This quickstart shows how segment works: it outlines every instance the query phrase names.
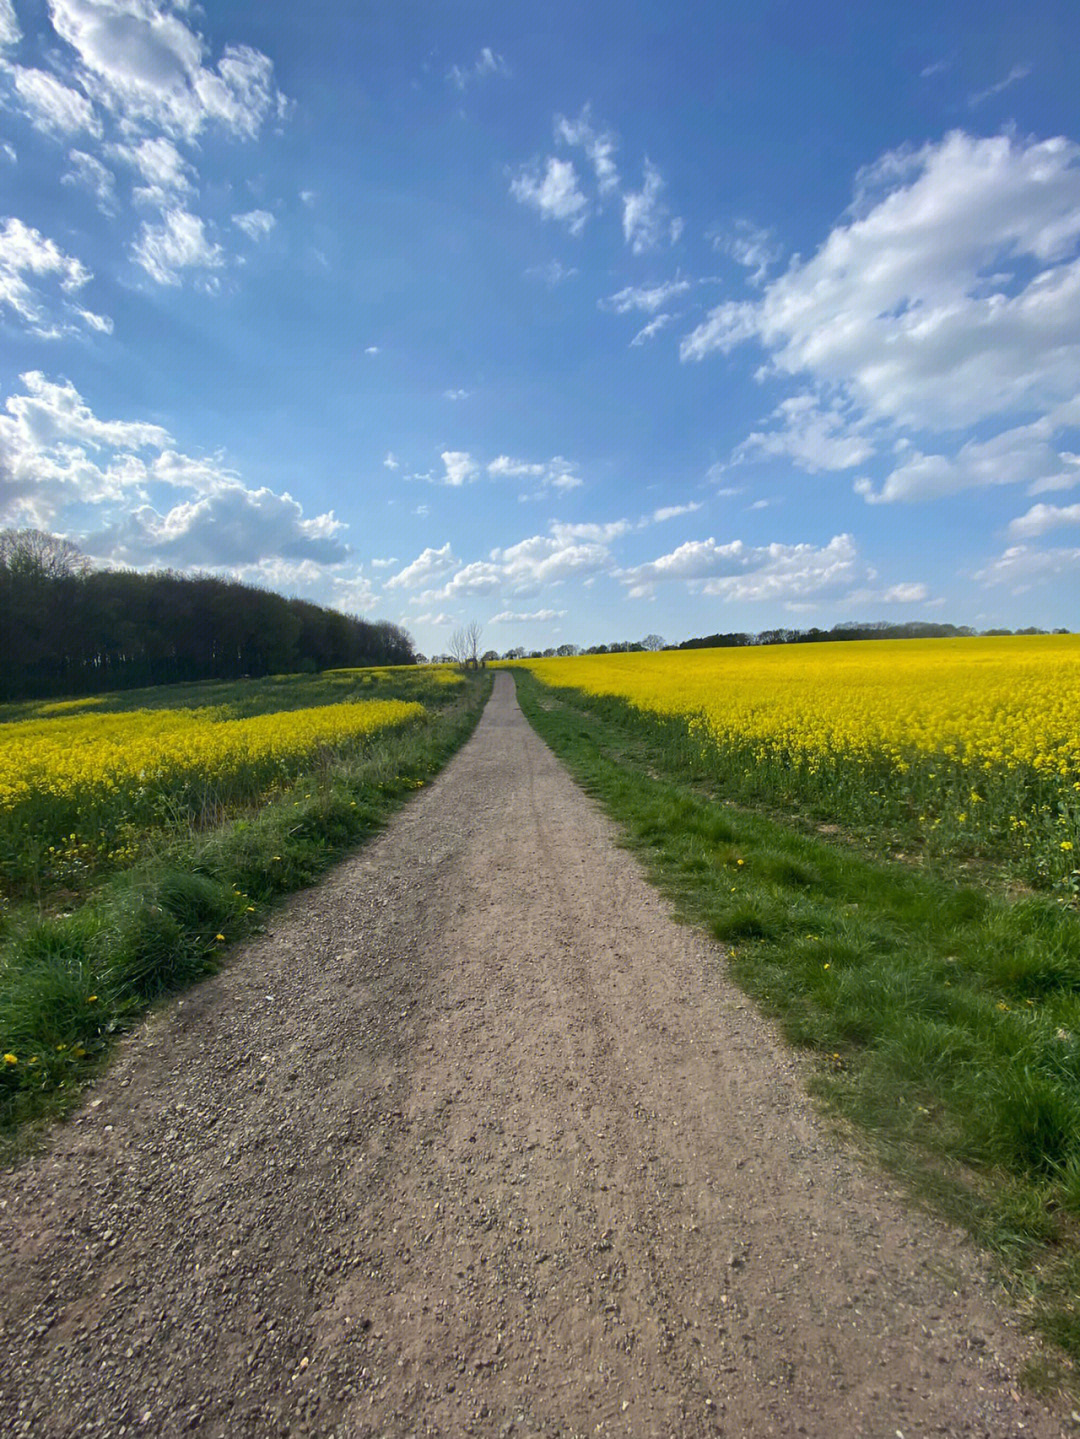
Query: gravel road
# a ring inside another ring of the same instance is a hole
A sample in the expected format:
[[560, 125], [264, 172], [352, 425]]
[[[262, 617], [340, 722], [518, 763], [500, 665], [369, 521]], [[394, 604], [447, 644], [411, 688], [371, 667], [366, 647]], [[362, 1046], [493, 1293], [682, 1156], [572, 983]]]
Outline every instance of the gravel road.
[[725, 976], [721, 950], [671, 917], [597, 810], [524, 722], [505, 674], [472, 741], [375, 843], [275, 914], [267, 933], [240, 948], [228, 970], [160, 1010], [129, 1039], [79, 1115], [57, 1130], [45, 1153], [0, 1177], [0, 1432], [11, 1435], [630, 1436], [1051, 1436], [1075, 1431], [1015, 1384], [1029, 1347], [960, 1236], [909, 1209], [832, 1136], [802, 1095], [799, 1064]]

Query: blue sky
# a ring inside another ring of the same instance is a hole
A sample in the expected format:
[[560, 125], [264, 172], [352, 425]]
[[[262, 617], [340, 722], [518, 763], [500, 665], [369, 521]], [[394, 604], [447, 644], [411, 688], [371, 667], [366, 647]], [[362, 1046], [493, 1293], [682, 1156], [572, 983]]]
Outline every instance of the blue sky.
[[871, 619], [939, 618], [979, 626], [1080, 626], [1080, 21], [1075, 1], [992, 4], [547, 4], [168, 3], [164, 0], [0, 0], [0, 522], [63, 532], [102, 564], [218, 571], [405, 625], [426, 653], [443, 651], [454, 626], [476, 620], [493, 649]]

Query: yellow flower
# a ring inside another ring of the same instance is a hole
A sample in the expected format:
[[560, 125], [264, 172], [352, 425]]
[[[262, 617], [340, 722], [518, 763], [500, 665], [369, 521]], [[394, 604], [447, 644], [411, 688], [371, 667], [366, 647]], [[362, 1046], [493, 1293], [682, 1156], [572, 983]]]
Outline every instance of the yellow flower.
[[18, 1059], [16, 1055], [11, 1053], [5, 1053], [3, 1056], [3, 1062], [10, 1067], [18, 1064]]
[[93, 995], [88, 996], [86, 1002], [88, 1004], [95, 1004], [98, 1000], [98, 996], [95, 994], [91, 994]]
[[221, 942], [225, 942], [225, 937], [223, 933], [219, 933], [215, 935], [215, 940]]
[[1063, 851], [1072, 851], [1074, 847], [1071, 841], [1062, 841], [1059, 848]]

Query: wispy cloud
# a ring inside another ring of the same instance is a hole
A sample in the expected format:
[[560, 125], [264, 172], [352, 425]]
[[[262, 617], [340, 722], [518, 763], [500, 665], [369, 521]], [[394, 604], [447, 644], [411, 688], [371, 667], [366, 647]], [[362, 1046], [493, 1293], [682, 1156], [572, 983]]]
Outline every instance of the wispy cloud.
[[968, 106], [974, 108], [1026, 78], [1032, 73], [1032, 66], [1028, 64], [1017, 64], [1011, 69], [1004, 79], [982, 90], [972, 93], [968, 98]]
[[489, 76], [500, 75], [505, 77], [510, 75], [510, 69], [502, 55], [495, 52], [489, 47], [483, 47], [476, 61], [470, 66], [453, 65], [447, 73], [447, 79], [460, 91], [464, 92], [470, 84]]
[[581, 233], [589, 216], [589, 203], [579, 187], [577, 174], [572, 162], [549, 156], [542, 168], [535, 164], [521, 169], [511, 181], [511, 192], [518, 201], [537, 210], [543, 218], [563, 223], [573, 236]]

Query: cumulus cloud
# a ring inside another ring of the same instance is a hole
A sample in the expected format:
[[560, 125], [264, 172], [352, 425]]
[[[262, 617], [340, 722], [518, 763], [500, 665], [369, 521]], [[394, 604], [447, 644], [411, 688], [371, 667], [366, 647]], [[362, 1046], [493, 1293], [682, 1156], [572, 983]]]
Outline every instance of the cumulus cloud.
[[264, 488], [250, 490], [238, 484], [221, 487], [214, 494], [175, 505], [163, 515], [149, 505], [140, 505], [128, 516], [86, 538], [87, 550], [96, 557], [133, 565], [162, 564], [184, 568], [235, 568], [256, 563], [270, 554], [286, 561], [309, 561], [316, 565], [338, 565], [348, 559], [349, 549], [337, 535], [343, 526], [330, 512], [305, 520], [300, 504], [289, 495]]
[[653, 561], [621, 571], [619, 577], [633, 598], [651, 598], [659, 584], [676, 581], [686, 582], [695, 592], [731, 600], [756, 600], [790, 603], [839, 597], [859, 575], [857, 551], [851, 535], [840, 534], [821, 547], [810, 544], [749, 546], [739, 539], [720, 544], [713, 538], [687, 542]]
[[618, 189], [619, 176], [613, 157], [617, 148], [617, 139], [611, 132], [594, 126], [590, 106], [586, 105], [574, 121], [560, 115], [556, 116], [555, 127], [556, 139], [568, 145], [582, 148], [593, 167], [601, 195]]
[[236, 226], [252, 241], [256, 242], [268, 235], [276, 226], [276, 218], [272, 213], [261, 209], [257, 209], [252, 211], [232, 216], [232, 223]]
[[874, 417], [910, 426], [960, 427], [1020, 406], [1061, 401], [1076, 392], [1079, 359], [1080, 267], [1074, 255], [1080, 233], [1080, 147], [1062, 139], [1025, 143], [1004, 135], [986, 140], [955, 133], [916, 152], [887, 155], [860, 178], [856, 218], [835, 228], [814, 258], [793, 261], [756, 302], [725, 302], [682, 342], [683, 359], [694, 360], [754, 338], [763, 343], [778, 374], [807, 374], [843, 388]]
[[181, 0], [49, 0], [54, 30], [78, 55], [78, 78], [84, 90], [128, 127], [152, 125], [172, 136], [194, 140], [209, 126], [219, 126], [238, 138], [254, 139], [268, 118], [283, 113], [287, 104], [275, 85], [272, 63], [264, 54], [246, 45], [227, 45], [216, 65], [208, 64], [208, 48], [202, 36], [185, 21], [191, 7]]
[[161, 225], [144, 222], [140, 236], [133, 248], [133, 258], [156, 283], [169, 286], [181, 285], [184, 271], [202, 271], [219, 269], [226, 263], [222, 245], [208, 239], [203, 219], [178, 206], [164, 211]]
[[575, 463], [558, 456], [544, 462], [526, 461], [501, 454], [487, 465], [487, 473], [494, 478], [506, 478], [538, 481], [539, 492], [552, 489], [563, 494], [579, 487], [584, 483], [577, 473]]
[[479, 466], [468, 452], [452, 451], [447, 450], [441, 453], [444, 469], [442, 483], [454, 488], [459, 488], [478, 477], [480, 471]]
[[673, 217], [661, 197], [666, 184], [658, 170], [646, 157], [642, 190], [623, 193], [623, 228], [625, 240], [636, 255], [658, 248], [664, 240], [674, 243], [681, 233], [682, 221]]
[[987, 586], [1004, 585], [1015, 595], [1022, 594], [1039, 585], [1059, 581], [1063, 578], [1073, 582], [1080, 571], [1080, 548], [1034, 549], [1026, 545], [1018, 545], [1006, 549], [1003, 554], [975, 573], [974, 578]]
[[100, 515], [96, 530], [82, 542], [92, 556], [120, 563], [225, 569], [235, 573], [272, 563], [337, 567], [347, 559], [349, 551], [340, 535], [344, 525], [330, 512], [307, 518], [294, 498], [265, 488], [250, 490], [219, 460], [184, 455], [163, 426], [140, 421], [100, 418], [69, 381], [50, 379], [38, 371], [21, 375], [22, 391], [8, 396], [0, 422], [0, 524], [29, 524], [73, 530], [72, 517], [92, 505]]
[[907, 446], [902, 452], [903, 458], [877, 489], [867, 477], [859, 478], [854, 488], [870, 503], [926, 500], [968, 489], [998, 485], [1026, 484], [1032, 493], [1070, 487], [1078, 477], [1070, 470], [1067, 455], [1053, 443], [1055, 435], [1077, 423], [1072, 406], [1059, 407], [1032, 423], [1007, 429], [984, 441], [967, 441], [954, 454], [928, 453]]
[[389, 589], [398, 588], [419, 588], [443, 577], [460, 564], [460, 560], [453, 553], [451, 545], [448, 541], [440, 548], [428, 547], [412, 562], [386, 581], [385, 587]]
[[522, 168], [511, 181], [511, 194], [520, 202], [537, 210], [544, 219], [550, 219], [565, 224], [571, 234], [580, 235], [589, 215], [589, 203], [579, 187], [577, 174], [572, 162], [549, 156], [543, 169], [535, 165]]
[[1019, 539], [1029, 539], [1038, 537], [1057, 527], [1080, 524], [1080, 503], [1062, 507], [1044, 503], [1038, 503], [1030, 508], [1025, 514], [1012, 520], [1009, 525], [1009, 535]]
[[[771, 375], [793, 377], [832, 397], [863, 434], [867, 425], [884, 425], [899, 434], [958, 433], [981, 426], [983, 433], [960, 452], [909, 455], [879, 489], [867, 479], [859, 488], [869, 500], [925, 496], [1003, 477], [1016, 458], [1012, 438], [1023, 419], [1047, 422], [1057, 407], [1074, 403], [1080, 388], [1080, 146], [1063, 138], [1040, 141], [1005, 135], [981, 139], [957, 131], [920, 149], [891, 152], [858, 176], [853, 208], [809, 260], [797, 258], [752, 301], [725, 301], [681, 341], [681, 357], [691, 362], [755, 339], [766, 352]], [[1001, 468], [987, 462], [998, 430]]]
[[37, 69], [14, 67], [15, 89], [33, 125], [43, 132], [57, 136], [73, 135], [81, 130], [99, 138], [102, 133], [101, 123], [94, 113], [92, 104], [83, 94], [64, 84], [50, 73]]
[[772, 414], [778, 425], [770, 430], [752, 432], [737, 448], [733, 456], [734, 462], [763, 457], [792, 459], [803, 469], [811, 473], [849, 469], [866, 461], [874, 452], [874, 446], [866, 435], [853, 427], [849, 418], [836, 403], [823, 405], [816, 395], [804, 392], [782, 401]]

